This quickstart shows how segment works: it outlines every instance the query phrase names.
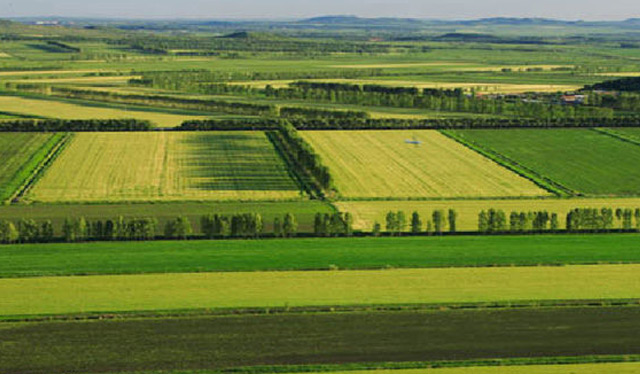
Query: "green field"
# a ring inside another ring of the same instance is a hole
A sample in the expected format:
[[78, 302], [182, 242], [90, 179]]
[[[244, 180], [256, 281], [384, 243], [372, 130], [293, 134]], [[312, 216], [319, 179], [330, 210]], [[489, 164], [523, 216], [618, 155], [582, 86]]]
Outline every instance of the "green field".
[[[577, 208], [592, 208], [633, 209], [640, 208], [640, 199], [636, 198], [570, 198], [566, 199], [512, 199], [462, 200], [388, 201], [341, 201], [335, 203], [336, 207], [342, 211], [350, 212], [354, 218], [354, 228], [370, 233], [376, 221], [384, 227], [386, 214], [391, 211], [403, 211], [409, 218], [414, 211], [419, 213], [423, 220], [423, 231], [426, 226], [426, 221], [431, 219], [434, 210], [443, 210], [454, 209], [458, 213], [457, 224], [457, 230], [462, 231], [476, 232], [478, 228], [478, 215], [483, 210], [495, 209], [502, 210], [508, 215], [513, 211], [518, 212], [540, 211], [545, 210], [551, 213], [557, 213], [560, 218], [560, 229], [565, 228], [566, 224], [563, 218], [571, 210]], [[613, 222], [616, 229], [621, 227], [621, 222]], [[408, 224], [407, 230], [411, 229]]]
[[181, 318], [163, 318], [66, 322], [22, 323], [3, 323], [0, 330], [3, 340], [0, 350], [0, 371], [6, 374], [40, 373], [159, 372], [183, 373], [191, 369], [228, 369], [257, 365], [269, 365], [260, 372], [266, 372], [287, 369], [276, 365], [309, 365], [310, 372], [324, 364], [350, 364], [375, 368], [391, 361], [398, 363], [416, 361], [528, 357], [639, 354], [640, 340], [637, 331], [640, 318], [640, 307], [623, 308], [578, 308], [506, 310], [413, 312], [383, 312], [263, 315]]
[[[376, 370], [375, 374], [565, 374], [569, 373], [574, 374], [634, 374], [640, 372], [640, 363], [632, 362], [624, 363], [581, 364], [543, 365], [502, 366], [489, 367], [471, 367], [449, 368], [417, 369], [383, 370]], [[361, 371], [351, 371], [337, 372], [334, 374], [370, 374], [370, 371], [363, 370]]]
[[326, 306], [469, 303], [544, 300], [631, 299], [640, 298], [640, 285], [637, 281], [640, 265], [606, 265], [550, 267], [408, 269], [358, 271], [202, 273], [29, 278], [17, 279], [0, 279], [0, 293], [13, 297], [0, 299], [0, 315], [30, 315], [96, 312], [169, 310], [181, 309]]
[[640, 194], [640, 146], [618, 140], [595, 131], [582, 129], [554, 129], [544, 130], [514, 129], [497, 131], [493, 130], [456, 130], [455, 133], [472, 142], [490, 151], [506, 157], [509, 161], [532, 171], [540, 176], [548, 178], [577, 194], [617, 196], [636, 195]]
[[300, 189], [288, 172], [285, 164], [263, 132], [203, 132], [195, 133], [173, 132], [155, 132], [151, 133], [79, 133], [29, 193], [26, 199], [43, 202], [85, 202], [175, 200], [265, 200], [300, 199], [302, 195]]
[[357, 238], [275, 240], [252, 241], [132, 242], [115, 242], [64, 244], [0, 245], [0, 277], [14, 277], [109, 274], [164, 273], [230, 271], [248, 271], [354, 269], [491, 266], [518, 266], [572, 264], [618, 263], [640, 263], [640, 253], [635, 249], [639, 235], [610, 235], [455, 237]]
[[62, 134], [9, 133], [8, 133], [0, 133], [0, 202], [8, 199], [22, 186], [48, 154], [53, 147], [61, 140]]
[[188, 120], [203, 119], [209, 118], [205, 115], [199, 116], [174, 114], [158, 111], [131, 110], [105, 107], [96, 105], [82, 105], [63, 101], [47, 100], [10, 96], [0, 96], [0, 111], [17, 114], [38, 117], [69, 119], [102, 119], [133, 118], [141, 120], [148, 120], [161, 127], [175, 127]]
[[[302, 133], [306, 140], [316, 149], [335, 178], [335, 183], [340, 195], [347, 198], [467, 197], [543, 196], [549, 194], [527, 180], [520, 177], [460, 145], [436, 131], [388, 131], [310, 131]], [[406, 140], [423, 142], [419, 145], [407, 144]]]

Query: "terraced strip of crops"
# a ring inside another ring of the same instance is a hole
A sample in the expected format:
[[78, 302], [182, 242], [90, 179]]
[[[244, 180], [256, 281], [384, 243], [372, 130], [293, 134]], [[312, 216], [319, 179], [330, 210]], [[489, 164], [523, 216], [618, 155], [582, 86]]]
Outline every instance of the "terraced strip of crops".
[[200, 273], [67, 277], [49, 277], [0, 280], [0, 293], [13, 297], [0, 299], [0, 316], [97, 312], [269, 307], [343, 306], [358, 305], [439, 304], [552, 300], [631, 299], [640, 298], [639, 264], [606, 265], [550, 267], [481, 268], [412, 269], [357, 271]]
[[[508, 215], [512, 212], [547, 211], [563, 217], [571, 210], [577, 208], [610, 208], [633, 209], [640, 208], [640, 198], [575, 198], [553, 199], [497, 199], [475, 200], [471, 199], [449, 200], [429, 200], [421, 201], [417, 200], [395, 201], [340, 201], [333, 204], [342, 211], [349, 212], [353, 215], [355, 229], [370, 232], [376, 222], [380, 223], [384, 228], [386, 215], [390, 211], [403, 211], [408, 218], [412, 212], [418, 212], [423, 220], [423, 225], [432, 217], [432, 213], [436, 210], [443, 210], [454, 209], [457, 213], [457, 231], [478, 231], [478, 215], [483, 210], [495, 209], [502, 210]], [[559, 219], [559, 228], [563, 230], [566, 226], [565, 220]], [[621, 228], [620, 222], [615, 222], [615, 228]], [[407, 230], [411, 229], [407, 225]]]
[[186, 120], [203, 119], [209, 118], [206, 116], [199, 116], [174, 114], [158, 111], [129, 110], [95, 106], [83, 105], [60, 101], [50, 100], [43, 100], [10, 96], [0, 96], [0, 111], [38, 117], [56, 118], [63, 119], [106, 119], [133, 118], [143, 120], [148, 120], [161, 127], [174, 127], [179, 125]]
[[549, 196], [548, 192], [538, 187], [533, 183], [517, 175], [435, 131], [401, 131], [335, 131], [303, 132], [303, 136], [318, 152], [334, 177], [339, 193], [346, 198], [397, 198], [420, 197], [494, 197]]
[[32, 174], [38, 166], [51, 150], [62, 138], [63, 134], [25, 133], [0, 133], [0, 202], [9, 199], [26, 181]]
[[551, 129], [545, 130], [524, 129], [496, 130], [456, 130], [455, 133], [483, 148], [501, 155], [541, 176], [546, 177], [571, 190], [575, 194], [617, 196], [637, 196], [640, 192], [640, 147], [588, 129]]
[[29, 323], [3, 323], [0, 332], [4, 344], [0, 345], [0, 370], [7, 374], [42, 373], [95, 373], [102, 372], [187, 373], [191, 370], [228, 369], [258, 365], [270, 366], [253, 369], [262, 372], [282, 372], [288, 368], [274, 365], [305, 365], [308, 373], [320, 371], [328, 364], [352, 364], [356, 367], [384, 367], [386, 363], [429, 361], [527, 357], [533, 359], [551, 356], [630, 355], [640, 353], [640, 338], [637, 333], [640, 316], [640, 308], [578, 308], [503, 310], [407, 312], [384, 312], [219, 316]]
[[263, 132], [232, 132], [167, 133], [154, 132], [150, 133], [80, 133], [28, 194], [27, 199], [43, 202], [76, 202], [178, 200], [232, 200], [299, 199], [301, 195], [300, 189], [288, 173], [286, 166]]

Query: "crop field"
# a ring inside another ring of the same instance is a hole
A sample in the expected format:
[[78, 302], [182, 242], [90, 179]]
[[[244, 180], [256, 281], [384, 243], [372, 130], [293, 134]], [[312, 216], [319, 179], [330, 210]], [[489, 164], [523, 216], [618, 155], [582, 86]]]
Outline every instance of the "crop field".
[[158, 111], [131, 110], [117, 109], [105, 107], [83, 105], [66, 102], [50, 100], [41, 100], [28, 98], [7, 96], [0, 96], [0, 111], [40, 117], [67, 119], [104, 119], [133, 118], [143, 120], [148, 120], [161, 127], [174, 127], [179, 125], [186, 120], [201, 119], [206, 119], [208, 116], [179, 115]]
[[[336, 207], [342, 211], [349, 211], [354, 217], [354, 227], [360, 230], [370, 231], [376, 221], [384, 226], [386, 214], [391, 211], [404, 211], [408, 218], [415, 211], [422, 215], [424, 221], [431, 218], [432, 211], [454, 209], [458, 212], [457, 227], [459, 231], [476, 231], [478, 227], [478, 214], [483, 210], [495, 209], [502, 210], [508, 215], [513, 211], [523, 212], [547, 210], [551, 213], [556, 213], [561, 217], [565, 216], [570, 210], [577, 208], [623, 208], [640, 208], [640, 198], [572, 198], [568, 199], [510, 199], [464, 200], [386, 201], [340, 201], [335, 203]], [[565, 228], [565, 223], [561, 219], [559, 228]]]
[[22, 185], [48, 153], [53, 146], [60, 140], [61, 136], [54, 134], [12, 133], [0, 133], [0, 202], [7, 199]]
[[613, 234], [609, 235], [563, 235], [454, 237], [407, 237], [264, 240], [260, 242], [236, 240], [194, 241], [66, 243], [7, 245], [0, 247], [0, 278], [14, 277], [152, 273], [266, 271], [292, 271], [340, 269], [344, 270], [398, 268], [511, 266], [529, 266], [571, 264], [640, 263], [640, 252], [635, 248], [640, 236], [631, 234]]
[[157, 133], [81, 133], [76, 135], [72, 142], [29, 193], [27, 199], [43, 202], [83, 202], [173, 200], [234, 200], [297, 199], [301, 197], [300, 189], [288, 173], [286, 166], [263, 132], [243, 132]]
[[631, 299], [640, 298], [640, 284], [637, 280], [640, 264], [623, 265], [575, 265], [560, 267], [530, 267], [407, 269], [355, 271], [193, 273], [175, 274], [117, 275], [68, 277], [49, 277], [14, 279], [0, 279], [0, 294], [14, 296], [0, 299], [0, 316], [103, 312], [268, 307], [342, 306], [361, 305], [435, 304], [527, 301]]
[[[304, 132], [303, 135], [318, 152], [335, 178], [335, 182], [341, 196], [348, 198], [417, 197], [490, 197], [523, 196], [544, 196], [550, 194], [529, 181], [518, 176], [435, 131], [358, 131]], [[419, 145], [407, 144], [406, 140], [423, 142]]]
[[[569, 356], [616, 354], [639, 354], [640, 339], [637, 333], [640, 307], [625, 308], [576, 308], [505, 310], [410, 312], [390, 312], [217, 316], [30, 323], [4, 323], [0, 331], [6, 344], [0, 345], [0, 370], [7, 374], [42, 373], [157, 372], [208, 373], [204, 369], [226, 369], [256, 365], [307, 365], [308, 371], [321, 371], [323, 364], [351, 364], [371, 363], [426, 361], [425, 367], [430, 361], [528, 357], [532, 360], [554, 355]], [[449, 373], [449, 369], [437, 369], [426, 373]], [[99, 336], [94, 343], [88, 345], [84, 339]], [[611, 368], [633, 364], [612, 364]], [[513, 373], [504, 369], [496, 373]], [[273, 371], [287, 367], [275, 366]]]
[[[376, 370], [375, 374], [569, 374], [635, 374], [640, 372], [640, 363], [634, 362], [625, 362], [621, 363], [611, 363], [589, 364], [536, 365], [481, 367], [436, 368], [430, 369], [407, 369], [385, 370]], [[333, 372], [336, 374], [370, 374], [370, 371], [362, 370], [364, 371], [355, 371]]]
[[472, 130], [454, 131], [464, 138], [482, 147], [505, 157], [512, 162], [528, 169], [561, 185], [577, 194], [617, 196], [636, 195], [640, 194], [640, 146], [621, 141], [592, 130], [576, 129], [528, 130], [516, 129], [503, 131], [483, 130]]

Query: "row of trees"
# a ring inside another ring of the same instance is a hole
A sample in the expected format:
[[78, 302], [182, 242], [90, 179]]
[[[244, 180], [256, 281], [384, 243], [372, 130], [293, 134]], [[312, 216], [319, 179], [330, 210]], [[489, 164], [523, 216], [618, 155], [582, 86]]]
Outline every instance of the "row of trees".
[[317, 193], [321, 194], [334, 191], [333, 179], [330, 173], [329, 168], [324, 165], [320, 157], [311, 146], [301, 137], [296, 129], [289, 122], [284, 122], [278, 131], [269, 132], [271, 138], [288, 162], [293, 164], [298, 172], [302, 174], [303, 178], [312, 188]]
[[[412, 213], [410, 222], [407, 222], [407, 217], [403, 211], [391, 211], [386, 214], [386, 231], [392, 235], [400, 235], [407, 231], [407, 224], [409, 224], [409, 230], [412, 234], [429, 233], [441, 234], [448, 230], [448, 232], [453, 233], [457, 232], [457, 222], [458, 214], [456, 210], [450, 209], [446, 212], [443, 210], [436, 210], [431, 213], [431, 218], [424, 222], [420, 214], [417, 211]], [[373, 234], [376, 236], [380, 234], [382, 229], [380, 224], [376, 221], [373, 228]]]
[[269, 130], [278, 128], [285, 124], [290, 125], [301, 130], [355, 130], [378, 129], [499, 129], [522, 128], [587, 128], [610, 127], [640, 127], [640, 116], [635, 117], [617, 117], [608, 119], [596, 118], [572, 119], [561, 119], [487, 118], [442, 118], [417, 120], [407, 119], [337, 118], [305, 118], [295, 117], [283, 119], [276, 118], [228, 119], [191, 120], [184, 123], [177, 129], [187, 131], [232, 130]]
[[424, 109], [439, 111], [445, 111], [503, 115], [531, 118], [583, 118], [588, 117], [609, 118], [613, 117], [614, 111], [609, 108], [603, 108], [579, 105], [575, 106], [554, 104], [550, 101], [527, 101], [518, 99], [512, 100], [501, 98], [486, 98], [467, 95], [460, 89], [451, 90], [433, 89], [419, 90], [415, 88], [399, 87], [392, 87], [381, 85], [359, 85], [336, 83], [304, 82], [298, 82], [287, 87], [279, 88], [267, 87], [264, 92], [267, 96], [282, 99], [290, 99], [320, 101], [344, 104], [371, 106], [382, 106]]
[[[546, 211], [524, 212], [511, 212], [508, 218], [503, 210], [490, 209], [481, 211], [478, 216], [478, 231], [482, 233], [502, 233], [509, 232], [513, 233], [534, 232], [540, 233], [550, 231], [554, 232], [560, 230], [559, 214]], [[617, 227], [625, 231], [640, 230], [640, 209], [619, 209], [604, 208], [600, 209], [584, 208], [577, 208], [570, 211], [566, 217], [566, 232], [603, 232], [610, 231], [616, 228], [616, 220], [618, 224]]]
[[154, 129], [154, 125], [145, 120], [129, 119], [100, 119], [78, 120], [47, 119], [41, 120], [26, 120], [4, 121], [0, 121], [0, 132], [64, 132], [71, 131], [78, 132], [101, 131], [148, 131]]
[[254, 93], [258, 91], [250, 86], [224, 85], [219, 82], [244, 81], [276, 80], [311, 79], [351, 79], [384, 75], [383, 69], [341, 69], [339, 70], [320, 70], [316, 71], [302, 70], [280, 71], [251, 71], [247, 70], [237, 71], [184, 70], [180, 71], [153, 71], [138, 73], [133, 71], [132, 75], [142, 75], [142, 79], [132, 79], [130, 84], [169, 90], [205, 94], [217, 94], [225, 91], [245, 94]]
[[353, 216], [349, 213], [344, 213], [337, 212], [332, 214], [322, 214], [320, 213], [316, 214], [314, 222], [314, 234], [321, 237], [340, 236], [353, 236]]
[[621, 228], [626, 231], [635, 230], [640, 230], [640, 209], [624, 209], [620, 208], [616, 209], [607, 208], [597, 209], [581, 208], [583, 209], [575, 209], [569, 212], [566, 219], [566, 226], [568, 231], [581, 231], [598, 232], [609, 231], [614, 229], [616, 219]]

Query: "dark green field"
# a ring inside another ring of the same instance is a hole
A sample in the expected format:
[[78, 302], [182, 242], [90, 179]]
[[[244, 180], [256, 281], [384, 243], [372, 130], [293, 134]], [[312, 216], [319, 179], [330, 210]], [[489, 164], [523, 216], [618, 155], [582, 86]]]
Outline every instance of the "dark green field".
[[489, 358], [640, 354], [640, 307], [621, 308], [580, 308], [421, 312], [388, 312], [200, 317], [61, 322], [3, 323], [0, 328], [0, 372], [7, 374], [89, 373], [152, 370], [218, 369], [256, 365], [330, 364], [370, 362], [449, 360]]
[[337, 268], [344, 269], [367, 269], [391, 267], [404, 268], [438, 267], [582, 264], [609, 263], [640, 263], [640, 253], [637, 249], [638, 234], [618, 235], [446, 237], [368, 238], [310, 239], [246, 241], [113, 242], [68, 244], [0, 245], [0, 277], [16, 277], [54, 275], [152, 273], [183, 272], [293, 270], [304, 270]]
[[540, 176], [548, 178], [576, 194], [630, 196], [640, 194], [640, 146], [619, 140], [592, 130], [582, 129], [556, 129], [542, 130], [514, 129], [497, 131], [491, 130], [471, 130], [455, 131], [455, 133], [489, 151], [494, 152], [507, 158], [513, 163], [524, 167]]

